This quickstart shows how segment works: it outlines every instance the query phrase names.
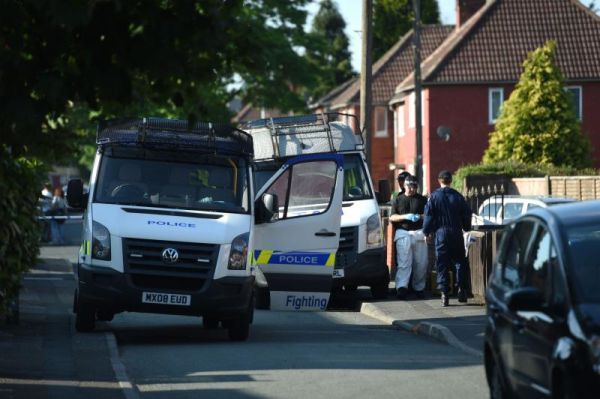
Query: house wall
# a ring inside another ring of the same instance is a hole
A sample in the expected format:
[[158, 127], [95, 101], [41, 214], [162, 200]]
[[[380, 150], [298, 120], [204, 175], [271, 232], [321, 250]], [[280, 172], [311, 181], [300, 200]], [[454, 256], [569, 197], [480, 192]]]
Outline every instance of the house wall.
[[[416, 141], [415, 139], [416, 131], [415, 127], [410, 127], [410, 113], [414, 111], [414, 105], [411, 105], [411, 97], [407, 95], [404, 102], [401, 107], [396, 106], [394, 109], [394, 117], [398, 119], [397, 125], [404, 123], [404, 134], [400, 136], [399, 132], [395, 132], [396, 138], [396, 144], [394, 158], [394, 162], [399, 165], [404, 165], [405, 170], [415, 175]], [[423, 118], [422, 122], [423, 126], [422, 130], [423, 136], [423, 163], [422, 161], [424, 175], [422, 191], [424, 193], [430, 192], [429, 177], [429, 165], [427, 164], [429, 149], [427, 137], [429, 136], [429, 90], [425, 88], [422, 92], [422, 112]], [[399, 117], [400, 109], [404, 117]]]
[[[389, 164], [393, 162], [394, 147], [393, 142], [394, 127], [393, 120], [393, 112], [388, 110], [388, 118], [387, 129], [388, 133], [387, 137], [377, 137], [373, 134], [371, 142], [372, 147], [371, 151], [372, 159], [370, 171], [375, 190], [378, 190], [378, 180], [387, 179], [392, 183], [394, 178], [393, 172], [389, 170]], [[358, 126], [352, 126], [355, 131], [359, 131], [360, 127], [360, 105], [353, 105], [346, 108], [335, 109], [336, 112], [345, 113], [355, 115]], [[371, 132], [375, 131], [375, 113], [373, 108], [371, 115]]]
[[[466, 85], [464, 86], [433, 86], [429, 88], [429, 98], [428, 105], [429, 117], [426, 122], [429, 127], [424, 146], [429, 150], [424, 153], [424, 164], [427, 164], [431, 172], [428, 178], [429, 184], [433, 189], [437, 188], [437, 174], [444, 169], [454, 171], [464, 164], [481, 162], [484, 150], [488, 147], [489, 133], [493, 131], [494, 125], [488, 122], [488, 88], [493, 87], [503, 87], [505, 100], [510, 96], [511, 86], [493, 85]], [[441, 125], [450, 128], [451, 134], [448, 142], [437, 136], [437, 130]]]
[[[389, 169], [389, 165], [394, 162], [394, 142], [393, 138], [394, 132], [394, 113], [388, 109], [387, 114], [387, 137], [375, 137], [374, 133], [371, 140], [371, 174], [375, 190], [378, 190], [378, 180], [388, 180], [391, 184], [394, 180], [394, 171]], [[372, 115], [371, 132], [376, 132], [375, 131], [375, 112], [373, 108]]]
[[571, 84], [582, 86], [582, 132], [590, 137], [592, 148], [593, 167], [600, 168], [600, 112], [598, 112], [598, 104], [600, 104], [600, 82], [590, 82], [592, 83], [578, 84]]

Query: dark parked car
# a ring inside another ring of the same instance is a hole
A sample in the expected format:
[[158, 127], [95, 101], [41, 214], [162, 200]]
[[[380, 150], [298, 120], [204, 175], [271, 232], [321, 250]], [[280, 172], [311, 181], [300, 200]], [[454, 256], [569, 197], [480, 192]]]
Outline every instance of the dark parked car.
[[565, 398], [600, 398], [600, 201], [586, 201], [565, 205], [535, 209], [517, 219], [505, 228], [502, 241], [487, 290], [487, 321], [484, 353], [486, 374], [492, 398], [534, 398], [538, 397]]

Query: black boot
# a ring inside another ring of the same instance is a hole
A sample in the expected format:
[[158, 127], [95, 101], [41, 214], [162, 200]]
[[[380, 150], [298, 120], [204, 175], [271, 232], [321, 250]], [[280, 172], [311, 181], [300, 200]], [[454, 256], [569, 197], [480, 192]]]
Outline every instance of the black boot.
[[461, 288], [459, 288], [458, 291], [458, 302], [462, 303], [466, 303], [467, 301], [467, 293], [465, 289]]
[[407, 298], [408, 291], [407, 288], [403, 287], [401, 287], [397, 289], [396, 293], [397, 299], [404, 300]]
[[449, 297], [447, 293], [442, 293], [441, 295], [441, 299], [442, 307], [448, 307], [449, 305]]

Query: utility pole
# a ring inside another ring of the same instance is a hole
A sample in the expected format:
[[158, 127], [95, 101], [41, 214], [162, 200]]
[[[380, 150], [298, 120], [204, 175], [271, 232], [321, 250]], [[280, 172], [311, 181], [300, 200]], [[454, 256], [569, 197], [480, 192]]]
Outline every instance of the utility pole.
[[415, 136], [416, 146], [415, 169], [415, 176], [419, 184], [420, 189], [423, 190], [423, 181], [422, 158], [423, 149], [422, 148], [422, 130], [421, 111], [422, 107], [421, 86], [421, 48], [420, 33], [421, 29], [420, 6], [420, 0], [413, 0], [414, 13], [415, 17], [414, 22], [414, 83], [415, 107]]
[[372, 154], [371, 143], [372, 133], [370, 128], [371, 122], [371, 114], [372, 94], [371, 90], [372, 66], [371, 54], [372, 42], [372, 0], [363, 0], [362, 9], [362, 54], [360, 80], [360, 126], [361, 132], [365, 146], [366, 157], [368, 168], [371, 169], [371, 158]]

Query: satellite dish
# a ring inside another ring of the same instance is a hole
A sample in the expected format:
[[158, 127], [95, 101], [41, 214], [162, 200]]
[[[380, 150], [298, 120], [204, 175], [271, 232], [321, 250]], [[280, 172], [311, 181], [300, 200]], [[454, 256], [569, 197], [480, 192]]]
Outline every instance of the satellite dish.
[[451, 129], [448, 127], [441, 125], [437, 128], [437, 134], [442, 140], [447, 141], [450, 139], [451, 133]]

